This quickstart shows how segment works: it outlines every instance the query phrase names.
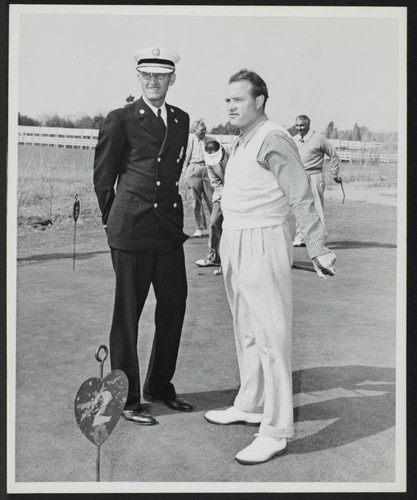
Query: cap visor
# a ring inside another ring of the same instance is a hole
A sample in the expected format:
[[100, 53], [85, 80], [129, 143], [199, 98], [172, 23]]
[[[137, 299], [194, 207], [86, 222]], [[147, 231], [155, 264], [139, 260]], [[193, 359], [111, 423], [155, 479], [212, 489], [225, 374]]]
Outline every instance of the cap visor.
[[174, 72], [174, 68], [169, 68], [165, 66], [155, 65], [143, 64], [145, 65], [139, 65], [136, 67], [137, 71], [145, 72], [150, 73], [161, 73], [165, 74]]
[[206, 165], [213, 166], [217, 164], [221, 161], [222, 155], [222, 148], [220, 148], [217, 152], [209, 154], [210, 153], [204, 153], [204, 158]]

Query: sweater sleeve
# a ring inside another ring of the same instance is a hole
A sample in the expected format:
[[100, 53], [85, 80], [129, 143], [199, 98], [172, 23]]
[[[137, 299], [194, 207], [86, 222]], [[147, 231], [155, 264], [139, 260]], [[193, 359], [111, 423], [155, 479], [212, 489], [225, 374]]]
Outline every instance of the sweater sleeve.
[[260, 166], [271, 172], [288, 200], [299, 227], [305, 237], [306, 245], [310, 258], [316, 257], [331, 252], [325, 245], [327, 234], [314, 206], [314, 200], [306, 173], [303, 167], [296, 145], [293, 140], [284, 133], [279, 131], [272, 131], [266, 137], [259, 151], [257, 159]]
[[338, 156], [335, 150], [329, 140], [324, 136], [322, 136], [322, 143], [321, 145], [322, 149], [325, 153], [330, 159], [330, 172], [333, 177], [337, 176], [339, 172], [339, 167], [340, 161]]

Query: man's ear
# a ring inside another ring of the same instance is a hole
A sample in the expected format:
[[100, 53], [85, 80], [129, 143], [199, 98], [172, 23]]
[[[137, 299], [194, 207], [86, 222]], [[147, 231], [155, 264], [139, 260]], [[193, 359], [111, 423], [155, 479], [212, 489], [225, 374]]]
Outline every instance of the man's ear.
[[174, 73], [173, 72], [170, 76], [170, 81], [169, 86], [171, 86], [175, 83], [176, 79], [176, 74]]
[[264, 107], [263, 106], [265, 102], [265, 96], [261, 95], [260, 95], [255, 98], [256, 106], [258, 109], [262, 107]]

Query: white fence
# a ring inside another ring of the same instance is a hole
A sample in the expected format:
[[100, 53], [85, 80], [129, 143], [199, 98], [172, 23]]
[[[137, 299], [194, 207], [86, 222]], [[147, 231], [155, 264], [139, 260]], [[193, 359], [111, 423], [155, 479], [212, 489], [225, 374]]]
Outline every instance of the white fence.
[[47, 145], [60, 147], [79, 148], [85, 148], [90, 149], [95, 148], [98, 137], [98, 129], [92, 129], [62, 128], [52, 127], [18, 126], [18, 144], [35, 145]]
[[341, 161], [358, 162], [367, 162], [365, 161], [384, 163], [384, 164], [397, 163], [398, 159], [397, 153], [382, 151], [383, 143], [372, 141], [374, 142], [351, 141], [335, 139], [329, 139], [335, 149]]
[[358, 162], [377, 162], [385, 164], [389, 164], [391, 163], [396, 164], [398, 160], [398, 156], [397, 153], [383, 152], [352, 151], [344, 150], [337, 153], [341, 161]]
[[[71, 148], [85, 148], [92, 149], [96, 147], [99, 131], [95, 129], [60, 128], [53, 127], [18, 126], [18, 143], [28, 145], [46, 145]], [[210, 134], [210, 136], [215, 138], [225, 145], [230, 146], [235, 139], [235, 136], [221, 135], [214, 135]]]
[[373, 141], [373, 142], [352, 141], [335, 139], [331, 139], [329, 140], [335, 149], [340, 150], [344, 150], [344, 149], [352, 151], [380, 151], [382, 148], [382, 143]]
[[[18, 126], [18, 143], [28, 145], [46, 145], [58, 147], [74, 148], [95, 149], [98, 137], [98, 129], [92, 129], [60, 128], [52, 127]], [[329, 140], [337, 151], [341, 161], [357, 162], [362, 161], [378, 161], [382, 163], [397, 163], [397, 154], [389, 152], [382, 152], [382, 143], [375, 142], [348, 141], [335, 139]], [[210, 134], [226, 146], [231, 146], [236, 136], [218, 135], [214, 136]]]

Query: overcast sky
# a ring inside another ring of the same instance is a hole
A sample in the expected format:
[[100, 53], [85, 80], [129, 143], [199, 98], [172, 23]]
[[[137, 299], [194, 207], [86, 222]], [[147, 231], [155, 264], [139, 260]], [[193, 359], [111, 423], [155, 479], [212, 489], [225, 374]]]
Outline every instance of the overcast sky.
[[[142, 7], [91, 7], [85, 10], [81, 7], [58, 7], [49, 13], [40, 6], [20, 7], [20, 15], [12, 18], [12, 53], [16, 49], [18, 77], [11, 89], [17, 99], [16, 108], [23, 114], [36, 118], [55, 113], [72, 117], [87, 114], [106, 113], [112, 109], [123, 106], [128, 95], [140, 96], [133, 57], [135, 49], [151, 46], [170, 47], [182, 56], [177, 66], [177, 82], [169, 90], [167, 101], [187, 111], [192, 119], [204, 117], [209, 128], [228, 121], [224, 101], [228, 77], [244, 66], [259, 73], [267, 83], [270, 95], [266, 111], [271, 119], [285, 125], [292, 124], [297, 113], [310, 115], [313, 128], [322, 131], [330, 120], [340, 129], [350, 129], [356, 121], [374, 131], [397, 131], [399, 89], [398, 80], [401, 69], [398, 9], [358, 9], [351, 11], [341, 8], [267, 8], [217, 8], [209, 11], [196, 8]], [[350, 15], [368, 17], [346, 17]]]

